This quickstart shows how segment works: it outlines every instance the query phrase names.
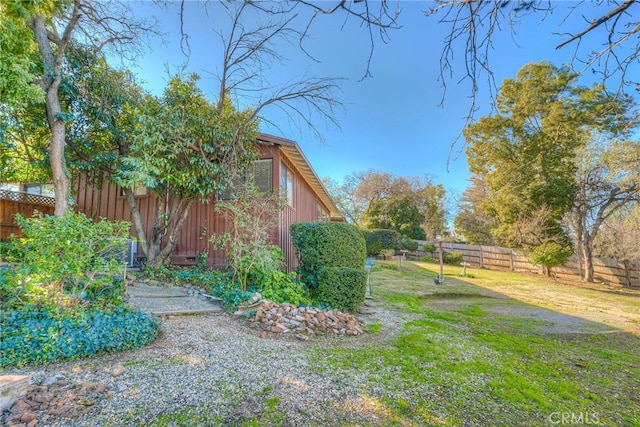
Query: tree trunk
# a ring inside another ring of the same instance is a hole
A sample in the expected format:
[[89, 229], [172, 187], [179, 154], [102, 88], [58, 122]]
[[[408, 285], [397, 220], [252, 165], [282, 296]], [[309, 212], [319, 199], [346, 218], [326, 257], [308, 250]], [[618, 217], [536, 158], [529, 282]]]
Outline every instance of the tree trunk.
[[594, 282], [593, 250], [592, 240], [585, 232], [583, 238], [581, 242], [581, 252], [585, 267], [583, 278], [583, 281], [588, 282]]
[[137, 200], [134, 195], [133, 189], [129, 188], [123, 188], [130, 211], [131, 211], [133, 223], [136, 234], [138, 238], [138, 243], [147, 258], [150, 251], [150, 246], [146, 237], [146, 233], [139, 208], [137, 202]]
[[43, 59], [43, 73], [41, 84], [46, 96], [45, 101], [48, 124], [51, 132], [51, 138], [48, 148], [52, 172], [55, 197], [54, 215], [61, 216], [69, 210], [68, 198], [69, 194], [69, 179], [66, 172], [66, 162], [64, 153], [66, 132], [65, 124], [60, 117], [62, 110], [59, 98], [59, 86], [61, 82], [61, 77], [52, 48], [49, 42], [44, 16], [40, 14], [35, 17], [32, 22], [35, 39]]
[[167, 262], [177, 243], [186, 219], [194, 202], [194, 199], [188, 199], [182, 209], [173, 216], [177, 217], [176, 222], [170, 234], [165, 246], [159, 253], [155, 261], [159, 264], [163, 264]]
[[624, 286], [630, 288], [631, 288], [631, 281], [630, 268], [630, 264], [629, 260], [624, 259], [626, 260], [622, 260], [623, 266], [624, 264], [625, 276], [626, 282]]
[[69, 209], [69, 191], [70, 183], [66, 171], [66, 161], [64, 153], [65, 145], [65, 137], [66, 131], [64, 122], [55, 117], [61, 111], [57, 93], [57, 83], [55, 88], [52, 87], [47, 94], [46, 102], [47, 110], [47, 115], [51, 132], [51, 140], [48, 149], [53, 180], [55, 199], [54, 215], [61, 216], [65, 214]]
[[[159, 195], [156, 199], [156, 208], [151, 239], [148, 238], [137, 202], [132, 189], [124, 188], [126, 199], [132, 214], [132, 218], [135, 230], [139, 240], [139, 244], [147, 258], [147, 264], [152, 265], [158, 265], [166, 263], [174, 250], [187, 217], [194, 202], [194, 199], [183, 200], [179, 202], [175, 202], [174, 207], [169, 214], [168, 218], [163, 221], [162, 216], [164, 216], [163, 199]], [[163, 224], [170, 224], [174, 223], [165, 246], [162, 247], [163, 238], [169, 226]]]

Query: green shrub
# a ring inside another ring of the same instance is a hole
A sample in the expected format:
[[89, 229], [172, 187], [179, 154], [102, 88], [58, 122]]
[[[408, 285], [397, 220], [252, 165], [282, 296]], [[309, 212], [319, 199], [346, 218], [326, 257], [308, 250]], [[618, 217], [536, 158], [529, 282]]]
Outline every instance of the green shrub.
[[245, 256], [239, 261], [238, 270], [246, 272], [246, 281], [249, 285], [250, 290], [254, 289], [260, 292], [263, 297], [271, 301], [279, 303], [289, 303], [297, 305], [308, 305], [311, 303], [307, 291], [301, 283], [297, 281], [295, 272], [287, 273], [283, 271], [284, 267], [284, 261], [282, 251], [280, 247], [273, 245], [267, 245]]
[[24, 252], [21, 247], [18, 240], [12, 235], [10, 241], [6, 242], [0, 241], [0, 260], [3, 260], [7, 262], [16, 263], [22, 261], [24, 257]]
[[365, 239], [367, 256], [374, 256], [380, 254], [385, 250], [392, 249], [400, 249], [400, 236], [397, 231], [385, 229], [374, 229], [372, 230], [363, 230], [362, 233]]
[[336, 267], [363, 268], [366, 255], [365, 239], [359, 230], [355, 226], [345, 223], [323, 222], [315, 223], [293, 223], [290, 229], [293, 245], [299, 256], [300, 264], [298, 270], [304, 283], [312, 288], [316, 288], [318, 284], [318, 275], [321, 270], [330, 267]]
[[273, 270], [263, 283], [256, 287], [263, 297], [268, 300], [279, 303], [290, 303], [296, 305], [311, 305], [311, 301], [309, 293], [304, 284], [296, 280], [296, 272], [287, 273], [282, 271]]
[[25, 306], [18, 310], [0, 312], [0, 366], [24, 365], [28, 363], [42, 363], [65, 359], [71, 359], [88, 356], [98, 353], [116, 351], [140, 347], [155, 339], [160, 328], [159, 322], [143, 313], [121, 306], [111, 310], [93, 310], [89, 311], [39, 307]]
[[431, 253], [435, 253], [436, 251], [436, 246], [432, 244], [425, 243], [424, 245], [423, 243], [422, 250], [425, 252]]
[[426, 256], [426, 255], [421, 258], [422, 263], [423, 262], [432, 263], [436, 263], [439, 261], [434, 258], [430, 256]]
[[30, 295], [31, 301], [45, 304], [64, 304], [70, 300], [87, 299], [87, 295], [101, 295], [105, 289], [113, 287], [113, 275], [120, 273], [124, 265], [118, 261], [120, 253], [125, 251], [130, 224], [124, 221], [112, 222], [102, 220], [96, 223], [81, 213], [69, 212], [61, 217], [38, 215], [28, 219], [17, 214], [16, 220], [24, 235], [21, 239], [14, 241], [14, 250], [22, 252], [21, 264], [16, 273], [16, 285], [29, 287], [27, 294]]
[[342, 311], [351, 312], [355, 312], [364, 301], [366, 289], [366, 271], [362, 269], [349, 268], [345, 267], [327, 267], [320, 272], [318, 276], [318, 286], [315, 292], [316, 299], [326, 303]]
[[547, 242], [533, 249], [529, 255], [530, 261], [534, 264], [539, 264], [546, 268], [548, 273], [551, 268], [564, 264], [573, 253], [573, 248], [569, 245], [564, 246], [554, 242]]
[[375, 241], [371, 242], [367, 242], [366, 245], [366, 255], [372, 257], [382, 253], [384, 249], [381, 242]]
[[463, 255], [461, 253], [455, 252], [445, 252], [443, 258], [444, 263], [454, 265], [460, 265], [463, 259]]
[[400, 238], [398, 244], [397, 250], [401, 250], [416, 251], [418, 248], [418, 243], [414, 240], [406, 236], [400, 234]]

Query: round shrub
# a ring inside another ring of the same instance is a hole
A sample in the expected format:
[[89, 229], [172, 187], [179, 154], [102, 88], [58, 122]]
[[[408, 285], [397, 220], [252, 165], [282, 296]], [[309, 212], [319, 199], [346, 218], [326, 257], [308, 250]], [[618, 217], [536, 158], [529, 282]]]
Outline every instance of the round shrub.
[[374, 229], [372, 230], [363, 230], [362, 233], [365, 239], [366, 245], [367, 256], [374, 256], [380, 254], [387, 249], [400, 249], [400, 236], [397, 231], [386, 229]]
[[160, 329], [159, 322], [143, 313], [124, 306], [108, 310], [81, 311], [77, 310], [49, 309], [33, 306], [24, 306], [19, 310], [0, 312], [0, 366], [23, 365], [30, 363], [43, 363], [58, 360], [89, 356], [97, 353], [116, 351], [140, 347], [155, 339]]
[[362, 269], [358, 269], [342, 267], [329, 267], [322, 270], [318, 275], [318, 286], [316, 292], [316, 298], [320, 301], [328, 304], [342, 311], [351, 312], [355, 312], [365, 299], [366, 285], [366, 271]]
[[414, 240], [404, 235], [400, 235], [400, 239], [399, 240], [398, 245], [399, 246], [394, 249], [401, 250], [416, 251], [418, 248], [418, 243]]
[[463, 260], [463, 256], [461, 253], [455, 252], [445, 252], [443, 258], [444, 263], [454, 265], [460, 265]]
[[529, 257], [530, 261], [534, 264], [539, 264], [548, 269], [564, 264], [573, 253], [573, 248], [569, 245], [564, 245], [554, 242], [546, 242], [541, 245], [536, 247], [530, 252]]
[[320, 271], [329, 267], [336, 267], [363, 268], [366, 255], [366, 249], [365, 240], [361, 233], [355, 226], [346, 223], [324, 222], [314, 223], [295, 223], [291, 225], [290, 231], [294, 247], [299, 256], [300, 264], [298, 270], [304, 283], [313, 288], [317, 287], [318, 281], [317, 276]]
[[422, 246], [422, 250], [425, 252], [430, 253], [435, 253], [436, 251], [436, 246], [432, 244], [426, 243], [425, 242]]

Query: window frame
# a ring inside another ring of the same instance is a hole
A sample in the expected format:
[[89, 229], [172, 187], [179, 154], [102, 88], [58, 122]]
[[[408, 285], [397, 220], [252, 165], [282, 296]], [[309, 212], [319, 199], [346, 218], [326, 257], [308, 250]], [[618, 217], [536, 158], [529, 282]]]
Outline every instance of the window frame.
[[[131, 187], [134, 193], [134, 197], [139, 198], [147, 197], [148, 195], [148, 188], [141, 184], [137, 184], [132, 187]], [[119, 189], [119, 197], [126, 197], [124, 190], [125, 190], [125, 187], [120, 186]]]
[[295, 207], [295, 193], [294, 189], [295, 183], [295, 177], [292, 169], [287, 166], [284, 162], [281, 162], [280, 173], [280, 194], [286, 201], [286, 205], [290, 207]]
[[[254, 161], [241, 176], [232, 179], [237, 181], [236, 185], [243, 185], [248, 181], [251, 173], [254, 184], [258, 190], [266, 196], [273, 194], [274, 187], [273, 183], [274, 169], [274, 160], [271, 156], [267, 158], [261, 158]], [[268, 177], [266, 177], [265, 182], [269, 188], [264, 189], [259, 186], [256, 179], [256, 164], [269, 162], [270, 165]], [[218, 200], [231, 200], [233, 195], [229, 192], [232, 188], [228, 187], [224, 190], [218, 192], [217, 197]]]

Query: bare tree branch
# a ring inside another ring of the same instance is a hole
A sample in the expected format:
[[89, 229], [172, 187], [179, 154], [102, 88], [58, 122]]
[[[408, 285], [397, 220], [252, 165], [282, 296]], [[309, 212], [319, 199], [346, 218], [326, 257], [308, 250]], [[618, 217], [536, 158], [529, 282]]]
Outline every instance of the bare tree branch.
[[263, 115], [265, 109], [271, 106], [276, 107], [283, 111], [291, 121], [299, 127], [307, 127], [321, 140], [323, 134], [318, 127], [316, 118], [320, 117], [325, 122], [340, 127], [335, 118], [335, 109], [341, 105], [335, 96], [338, 86], [339, 79], [331, 77], [303, 77], [289, 82], [279, 83], [265, 80], [265, 76], [275, 63], [280, 63], [284, 61], [277, 47], [283, 43], [291, 42], [302, 35], [294, 26], [294, 20], [298, 17], [296, 13], [283, 14], [272, 11], [263, 15], [267, 19], [249, 26], [243, 18], [251, 12], [248, 8], [252, 3], [244, 2], [234, 8], [230, 7], [231, 26], [226, 35], [221, 30], [218, 33], [223, 43], [222, 68], [218, 76], [219, 83], [217, 108], [220, 113], [231, 96], [239, 97], [247, 101], [253, 101], [252, 111], [247, 121], [247, 125], [258, 119], [270, 123]]

